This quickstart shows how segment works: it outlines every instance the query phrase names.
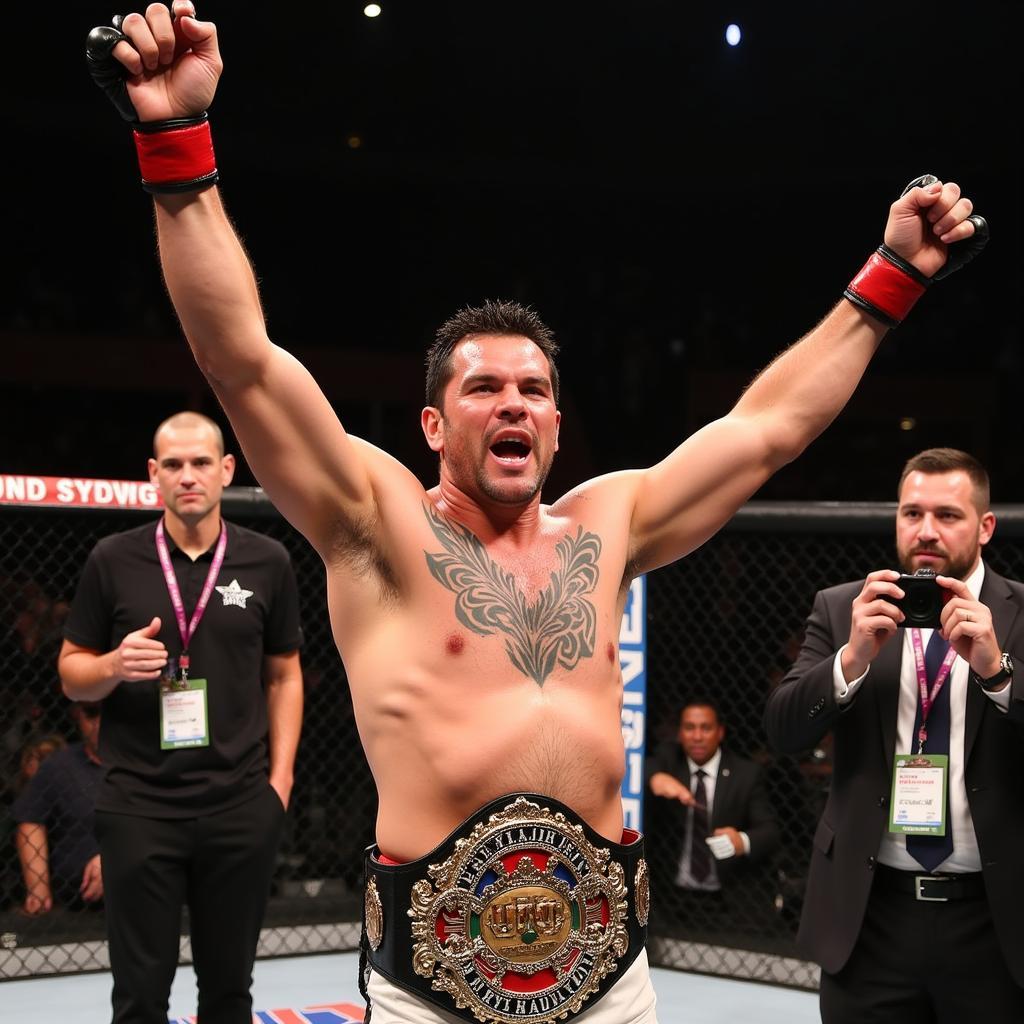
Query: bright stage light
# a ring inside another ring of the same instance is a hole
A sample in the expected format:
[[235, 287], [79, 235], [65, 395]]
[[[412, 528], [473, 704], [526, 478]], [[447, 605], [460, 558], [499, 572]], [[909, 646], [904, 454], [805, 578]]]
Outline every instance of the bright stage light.
[[728, 45], [735, 47], [741, 42], [742, 34], [740, 27], [734, 23], [728, 25], [725, 32], [725, 38]]
[[375, 3], [365, 5], [363, 12], [366, 17], [371, 18], [376, 18], [382, 13], [382, 9], [380, 5]]

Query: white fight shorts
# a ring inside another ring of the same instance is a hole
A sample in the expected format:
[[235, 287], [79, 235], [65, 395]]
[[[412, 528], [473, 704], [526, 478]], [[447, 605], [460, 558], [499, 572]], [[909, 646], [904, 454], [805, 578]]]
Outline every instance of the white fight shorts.
[[[572, 1018], [572, 1024], [656, 1024], [656, 996], [652, 987], [646, 951], [642, 951], [620, 980], [593, 1006]], [[441, 1010], [395, 985], [379, 974], [372, 973], [368, 985], [372, 1011], [371, 1024], [463, 1024], [462, 1019]]]

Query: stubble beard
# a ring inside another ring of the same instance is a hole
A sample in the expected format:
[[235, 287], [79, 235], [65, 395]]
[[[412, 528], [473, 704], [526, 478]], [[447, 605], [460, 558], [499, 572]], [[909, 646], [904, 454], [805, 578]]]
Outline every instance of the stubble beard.
[[542, 460], [539, 455], [539, 449], [535, 446], [531, 452], [537, 460], [537, 470], [530, 476], [492, 478], [487, 471], [487, 460], [490, 454], [489, 448], [485, 447], [480, 461], [476, 461], [459, 445], [454, 446], [446, 439], [446, 461], [450, 478], [456, 486], [465, 491], [467, 481], [472, 479], [478, 492], [495, 504], [513, 506], [529, 504], [541, 491], [553, 464], [553, 452]]
[[478, 467], [476, 475], [477, 488], [487, 498], [497, 504], [510, 505], [524, 505], [532, 501], [541, 491], [550, 469], [550, 459], [546, 465], [540, 466], [532, 478], [505, 478], [495, 479], [488, 475], [483, 465]]

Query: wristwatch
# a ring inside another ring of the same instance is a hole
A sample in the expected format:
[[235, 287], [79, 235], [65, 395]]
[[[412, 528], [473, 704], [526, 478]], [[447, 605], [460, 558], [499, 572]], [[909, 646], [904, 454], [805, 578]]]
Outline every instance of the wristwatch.
[[1008, 652], [1002, 652], [1000, 660], [1000, 666], [996, 674], [988, 678], [982, 678], [975, 673], [975, 677], [980, 686], [987, 691], [995, 691], [1001, 689], [1005, 682], [1013, 676], [1013, 663]]

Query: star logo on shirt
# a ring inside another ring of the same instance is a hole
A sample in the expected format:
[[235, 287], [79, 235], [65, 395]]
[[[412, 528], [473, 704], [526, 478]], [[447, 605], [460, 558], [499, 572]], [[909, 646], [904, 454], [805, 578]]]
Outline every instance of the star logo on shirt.
[[217, 586], [215, 589], [223, 596], [224, 607], [235, 606], [246, 609], [246, 599], [252, 596], [254, 592], [243, 589], [239, 584], [237, 579], [233, 579], [229, 586]]

